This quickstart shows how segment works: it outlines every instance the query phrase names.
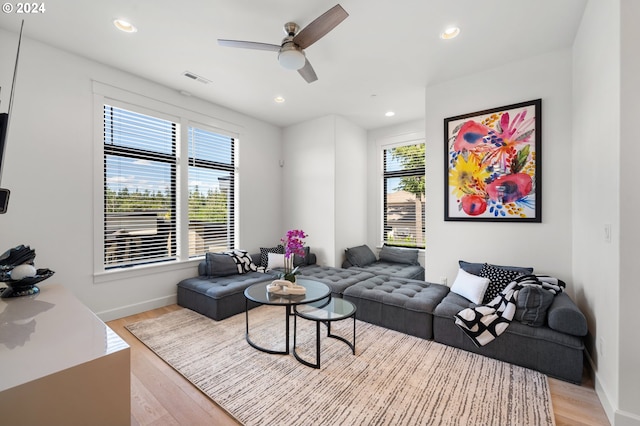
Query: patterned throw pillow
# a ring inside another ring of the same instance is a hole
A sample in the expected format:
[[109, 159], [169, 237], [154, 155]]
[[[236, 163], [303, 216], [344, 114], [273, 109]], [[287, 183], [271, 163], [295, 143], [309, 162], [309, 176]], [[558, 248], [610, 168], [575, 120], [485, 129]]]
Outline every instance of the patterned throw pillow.
[[285, 253], [283, 245], [279, 245], [275, 247], [265, 248], [261, 247], [260, 250], [260, 266], [266, 268], [268, 265], [268, 253], [272, 253], [283, 254]]
[[490, 302], [504, 290], [517, 276], [522, 275], [519, 272], [496, 267], [492, 265], [485, 263], [482, 268], [479, 275], [482, 277], [488, 278], [490, 282], [483, 298], [483, 304], [486, 304]]
[[253, 271], [257, 271], [257, 265], [253, 264], [252, 259], [248, 252], [243, 250], [233, 250], [224, 252], [233, 259], [236, 264], [238, 270], [238, 274], [242, 274]]

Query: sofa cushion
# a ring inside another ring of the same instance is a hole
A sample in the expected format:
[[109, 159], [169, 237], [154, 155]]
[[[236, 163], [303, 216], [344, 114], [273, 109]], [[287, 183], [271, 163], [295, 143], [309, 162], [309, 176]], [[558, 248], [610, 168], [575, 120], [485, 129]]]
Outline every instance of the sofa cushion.
[[555, 296], [552, 303], [547, 312], [547, 323], [550, 328], [560, 332], [576, 336], [585, 336], [588, 331], [587, 322], [585, 316], [566, 293], [560, 293]]
[[375, 276], [347, 288], [344, 292], [344, 299], [350, 301], [357, 307], [356, 314], [357, 319], [397, 331], [427, 339], [432, 338], [433, 320], [432, 312], [449, 291], [448, 287], [416, 280], [405, 279], [387, 276]]
[[370, 248], [366, 245], [356, 246], [358, 247], [347, 248], [345, 251], [347, 260], [354, 266], [363, 267], [371, 264], [377, 261], [377, 259], [375, 255]]
[[379, 260], [388, 262], [393, 263], [397, 263], [413, 265], [418, 265], [418, 250], [416, 249], [393, 247], [384, 245], [380, 251], [379, 256]]
[[354, 269], [346, 269], [315, 265], [300, 267], [297, 275], [304, 278], [309, 278], [323, 283], [329, 286], [334, 296], [341, 296], [346, 288], [359, 282], [365, 280], [374, 276], [374, 274]]
[[546, 320], [547, 311], [554, 299], [554, 294], [546, 290], [536, 286], [526, 286], [518, 292], [516, 303], [516, 312], [514, 318], [519, 321], [525, 324], [536, 327], [544, 325]]
[[242, 294], [246, 288], [253, 284], [265, 281], [270, 281], [274, 279], [273, 275], [257, 272], [250, 272], [242, 275], [238, 275], [222, 277], [196, 277], [183, 280], [178, 283], [178, 287], [190, 290], [197, 293], [207, 296], [212, 299], [222, 299], [232, 294]]
[[224, 253], [217, 253], [207, 252], [205, 256], [205, 275], [209, 277], [220, 277], [238, 274], [238, 269], [236, 264], [232, 257]]
[[517, 271], [500, 268], [485, 263], [482, 268], [479, 275], [482, 277], [488, 278], [490, 281], [483, 298], [483, 304], [489, 303], [499, 295], [515, 278], [522, 274]]
[[377, 275], [383, 275], [409, 279], [424, 280], [425, 274], [424, 276], [425, 270], [421, 265], [411, 265], [379, 261], [364, 267], [351, 267], [351, 269], [367, 272]]
[[[459, 266], [467, 272], [476, 275], [480, 275], [481, 270], [485, 263], [475, 263], [459, 260]], [[504, 266], [500, 265], [488, 264], [494, 267], [507, 270], [516, 271], [523, 275], [532, 274], [534, 269], [533, 267]]]
[[456, 278], [451, 288], [451, 291], [462, 296], [476, 304], [482, 303], [484, 295], [489, 284], [490, 279], [471, 274], [460, 268]]
[[261, 247], [260, 250], [260, 264], [259, 266], [266, 268], [267, 268], [268, 264], [268, 253], [277, 253], [284, 254], [284, 246], [282, 245], [277, 245], [279, 246], [271, 247]]
[[294, 258], [293, 263], [294, 267], [297, 266], [304, 266], [309, 265], [312, 258], [311, 259], [310, 253], [310, 249], [308, 246], [304, 246], [306, 247], [303, 247], [304, 251], [304, 256], [301, 256], [297, 254], [294, 254]]
[[242, 275], [235, 274], [223, 277], [212, 277], [200, 276], [183, 280], [177, 284], [177, 301], [178, 305], [188, 308], [218, 321], [245, 311], [245, 307], [252, 308], [258, 305], [247, 300], [243, 293], [250, 285], [275, 279], [273, 275], [257, 272], [250, 272]]

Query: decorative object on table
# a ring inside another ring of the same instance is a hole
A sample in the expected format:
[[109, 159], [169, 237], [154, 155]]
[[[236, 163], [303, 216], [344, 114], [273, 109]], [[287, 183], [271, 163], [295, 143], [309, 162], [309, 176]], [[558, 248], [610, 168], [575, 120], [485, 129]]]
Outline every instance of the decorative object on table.
[[306, 293], [306, 289], [304, 286], [298, 285], [288, 280], [274, 280], [271, 284], [267, 285], [267, 292], [274, 294], [281, 295], [303, 295]]
[[0, 281], [7, 285], [8, 288], [0, 289], [0, 297], [4, 298], [25, 296], [37, 294], [40, 290], [36, 284], [52, 276], [55, 272], [48, 269], [36, 269], [33, 264], [36, 255], [34, 250], [28, 246], [20, 245], [8, 250], [0, 256]]
[[537, 222], [541, 222], [541, 99], [530, 101], [444, 119], [445, 148], [445, 220], [453, 221]]
[[294, 267], [294, 259], [295, 255], [301, 256], [305, 256], [306, 254], [303, 241], [308, 235], [302, 230], [295, 229], [287, 231], [286, 236], [280, 240], [284, 248], [284, 272], [282, 276], [282, 279], [295, 283], [295, 276], [298, 271], [298, 267]]

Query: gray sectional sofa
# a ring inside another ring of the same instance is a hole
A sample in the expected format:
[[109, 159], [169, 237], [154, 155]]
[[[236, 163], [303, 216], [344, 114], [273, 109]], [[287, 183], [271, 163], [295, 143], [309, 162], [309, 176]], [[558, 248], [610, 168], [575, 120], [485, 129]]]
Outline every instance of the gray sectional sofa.
[[[487, 346], [477, 347], [456, 324], [454, 316], [463, 309], [478, 306], [474, 302], [452, 291], [449, 287], [424, 281], [424, 270], [417, 262], [417, 250], [384, 247], [378, 260], [368, 248], [361, 246], [346, 251], [347, 259], [341, 268], [326, 267], [315, 264], [315, 256], [308, 252], [306, 257], [295, 259], [301, 276], [323, 282], [331, 288], [332, 297], [342, 297], [357, 306], [356, 318], [374, 324], [511, 363], [540, 371], [553, 377], [575, 383], [581, 383], [583, 364], [583, 338], [587, 332], [586, 319], [566, 293], [557, 294], [543, 309], [535, 305], [539, 300], [531, 297], [523, 318], [520, 306], [516, 317], [524, 321], [513, 320], [505, 332]], [[278, 275], [277, 271], [260, 272], [249, 270], [238, 273], [239, 265], [231, 263], [219, 254], [208, 254], [199, 266], [199, 276], [178, 282], [178, 304], [219, 321], [245, 310], [244, 289], [255, 283], [272, 280]], [[460, 261], [460, 266], [472, 274], [478, 274], [483, 264], [474, 264]], [[533, 326], [523, 319], [532, 312], [541, 320]], [[254, 259], [264, 259], [264, 253], [250, 255]], [[530, 269], [514, 268], [530, 274]]]

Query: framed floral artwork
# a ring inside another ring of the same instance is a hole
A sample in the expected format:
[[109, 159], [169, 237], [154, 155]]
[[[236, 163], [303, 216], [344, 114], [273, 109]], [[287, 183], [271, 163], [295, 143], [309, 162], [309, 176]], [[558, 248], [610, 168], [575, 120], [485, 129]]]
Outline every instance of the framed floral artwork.
[[532, 222], [541, 222], [541, 181], [540, 177], [541, 117], [541, 99], [535, 100], [444, 119], [445, 165], [445, 221]]

